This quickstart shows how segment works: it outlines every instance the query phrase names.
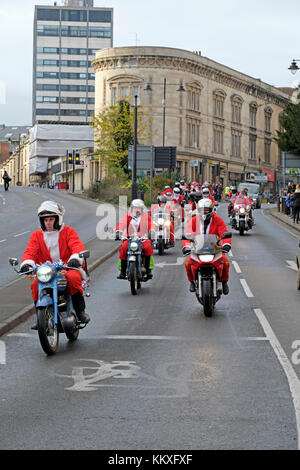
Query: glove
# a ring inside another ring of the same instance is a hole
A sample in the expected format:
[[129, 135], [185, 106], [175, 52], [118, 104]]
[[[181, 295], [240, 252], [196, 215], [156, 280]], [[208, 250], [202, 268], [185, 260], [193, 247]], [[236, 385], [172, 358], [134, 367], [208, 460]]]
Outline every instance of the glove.
[[80, 263], [78, 259], [74, 258], [68, 261], [68, 267], [78, 268], [80, 267]]
[[189, 246], [184, 246], [182, 249], [183, 256], [184, 255], [189, 254], [191, 251], [191, 247]]
[[32, 266], [28, 264], [24, 264], [21, 268], [20, 271], [21, 273], [25, 273], [30, 271], [32, 270]]
[[227, 245], [222, 246], [222, 251], [223, 253], [227, 253], [231, 250], [231, 246], [229, 244], [225, 244]]

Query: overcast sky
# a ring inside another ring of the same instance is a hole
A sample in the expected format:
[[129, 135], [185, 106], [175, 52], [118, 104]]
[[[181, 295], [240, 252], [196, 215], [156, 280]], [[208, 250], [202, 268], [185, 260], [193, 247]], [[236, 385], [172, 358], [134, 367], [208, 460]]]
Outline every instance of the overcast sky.
[[[161, 46], [172, 47], [191, 51], [200, 50], [202, 55], [227, 66], [277, 87], [296, 86], [300, 80], [300, 70], [293, 76], [288, 69], [292, 59], [300, 59], [300, 0], [185, 0], [181, 1], [175, 0], [94, 0], [94, 7], [114, 7], [114, 46]], [[0, 124], [13, 125], [31, 125], [32, 65], [33, 21], [34, 5], [54, 5], [52, 0], [0, 0]]]

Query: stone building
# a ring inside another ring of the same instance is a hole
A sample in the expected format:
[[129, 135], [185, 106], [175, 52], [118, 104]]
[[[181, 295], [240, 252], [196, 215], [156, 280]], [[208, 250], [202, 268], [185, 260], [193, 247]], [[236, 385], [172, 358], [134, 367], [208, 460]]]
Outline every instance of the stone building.
[[[290, 97], [286, 90], [282, 90], [202, 56], [200, 52], [190, 52], [185, 50], [162, 47], [117, 47], [97, 51], [93, 65], [95, 72], [95, 113], [102, 111], [105, 107], [116, 104], [119, 99], [138, 95], [139, 109], [147, 109], [152, 118], [150, 139], [142, 143], [146, 145], [177, 147], [177, 167], [183, 177], [191, 181], [195, 179], [212, 181], [221, 179], [224, 184], [231, 182], [237, 183], [260, 171], [267, 171], [270, 176], [280, 169], [280, 153], [274, 138], [279, 127], [279, 116]], [[220, 167], [220, 175], [217, 174], [218, 163]]]

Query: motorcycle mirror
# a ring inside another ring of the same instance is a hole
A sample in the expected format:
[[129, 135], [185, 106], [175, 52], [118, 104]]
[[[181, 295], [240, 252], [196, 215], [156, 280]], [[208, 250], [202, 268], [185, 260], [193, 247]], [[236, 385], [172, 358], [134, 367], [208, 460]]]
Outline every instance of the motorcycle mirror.
[[232, 233], [231, 232], [228, 232], [224, 233], [221, 239], [232, 238]]
[[86, 251], [83, 251], [79, 253], [79, 257], [82, 258], [86, 259], [90, 257], [90, 253], [89, 250], [84, 250]]
[[18, 258], [9, 258], [9, 263], [12, 265], [10, 266], [15, 266], [19, 264]]

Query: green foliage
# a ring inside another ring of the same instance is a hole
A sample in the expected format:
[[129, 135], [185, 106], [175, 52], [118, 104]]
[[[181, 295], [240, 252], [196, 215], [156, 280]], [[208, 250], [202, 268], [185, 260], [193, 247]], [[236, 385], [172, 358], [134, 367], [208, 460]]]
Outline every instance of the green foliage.
[[[300, 153], [300, 104], [289, 103], [285, 108], [282, 115], [280, 117], [280, 124], [283, 130], [281, 131], [277, 131], [277, 138], [275, 138], [278, 144], [279, 148], [283, 151], [293, 153], [299, 155]], [[300, 98], [300, 95], [297, 96]]]
[[[108, 170], [115, 168], [120, 168], [128, 173], [128, 146], [133, 144], [134, 138], [134, 113], [130, 106], [129, 102], [125, 100], [120, 100], [117, 105], [105, 108], [105, 110], [93, 118], [92, 126], [94, 127], [95, 131], [96, 154], [100, 156], [101, 162]], [[147, 115], [138, 111], [138, 116], [137, 135], [138, 141], [142, 142], [149, 134], [150, 124], [150, 120]]]

